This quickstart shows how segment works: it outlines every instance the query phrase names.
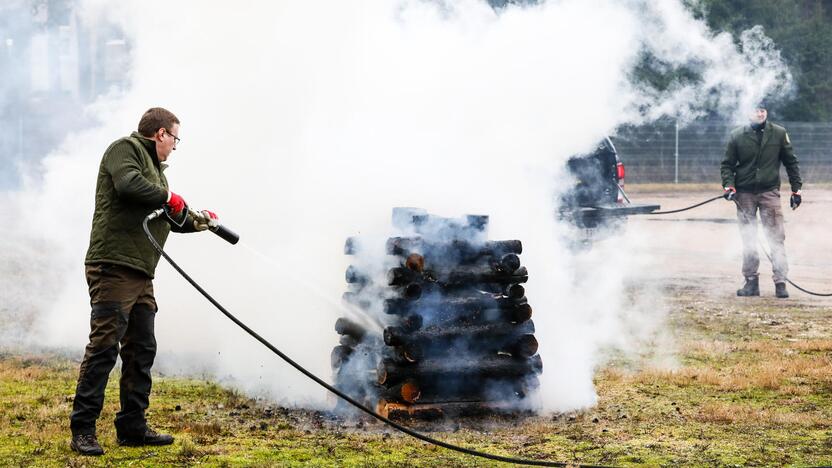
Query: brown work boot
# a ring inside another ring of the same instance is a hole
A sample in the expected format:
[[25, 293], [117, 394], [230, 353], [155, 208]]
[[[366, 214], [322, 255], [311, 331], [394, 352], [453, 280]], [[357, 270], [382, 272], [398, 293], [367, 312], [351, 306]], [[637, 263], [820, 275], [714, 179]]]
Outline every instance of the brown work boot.
[[160, 434], [148, 428], [143, 431], [145, 432], [139, 434], [126, 436], [119, 436], [118, 441], [119, 445], [126, 446], [146, 446], [150, 445], [155, 446], [169, 445], [173, 443], [174, 439], [171, 435], [165, 434]]
[[104, 452], [97, 440], [96, 435], [92, 434], [82, 434], [78, 435], [73, 435], [70, 445], [72, 450], [82, 455], [93, 456], [99, 456], [104, 454]]
[[779, 283], [775, 283], [775, 294], [777, 298], [787, 298], [790, 296], [789, 295], [786, 288], [786, 283], [784, 282], [777, 282]]
[[752, 276], [750, 277], [746, 277], [744, 286], [741, 289], [737, 290], [737, 296], [745, 297], [754, 296], [760, 296], [759, 285], [759, 278], [756, 276]]

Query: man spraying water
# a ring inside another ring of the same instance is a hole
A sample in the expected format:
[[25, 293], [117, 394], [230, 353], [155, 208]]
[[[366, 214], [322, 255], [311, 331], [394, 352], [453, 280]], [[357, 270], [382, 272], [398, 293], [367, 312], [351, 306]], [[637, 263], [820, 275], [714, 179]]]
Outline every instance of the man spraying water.
[[164, 217], [155, 218], [149, 228], [162, 245], [170, 232], [195, 232], [218, 227], [216, 215], [209, 211], [189, 212], [182, 197], [170, 191], [164, 173], [165, 163], [179, 142], [179, 119], [164, 108], [150, 108], [141, 118], [136, 132], [111, 144], [103, 155], [98, 174], [90, 242], [85, 262], [91, 309], [89, 341], [80, 369], [70, 422], [72, 434], [71, 448], [82, 455], [100, 455], [104, 453], [96, 437], [96, 422], [102, 409], [107, 380], [119, 354], [122, 360], [120, 387], [120, 410], [114, 418], [119, 445], [167, 445], [173, 442], [173, 436], [155, 433], [147, 424], [144, 411], [148, 408], [152, 381], [150, 372], [156, 353], [154, 322], [157, 309], [152, 282], [160, 255], [147, 240], [141, 224], [148, 214], [166, 203], [170, 215], [181, 215], [182, 223], [174, 223]]

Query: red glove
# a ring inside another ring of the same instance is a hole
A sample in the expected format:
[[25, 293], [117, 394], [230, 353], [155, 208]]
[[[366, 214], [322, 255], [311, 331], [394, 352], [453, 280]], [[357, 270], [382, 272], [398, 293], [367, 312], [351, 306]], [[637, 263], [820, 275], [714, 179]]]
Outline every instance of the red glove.
[[169, 192], [169, 198], [167, 204], [170, 208], [173, 215], [178, 215], [185, 207], [186, 203], [184, 199], [179, 195], [173, 192]]

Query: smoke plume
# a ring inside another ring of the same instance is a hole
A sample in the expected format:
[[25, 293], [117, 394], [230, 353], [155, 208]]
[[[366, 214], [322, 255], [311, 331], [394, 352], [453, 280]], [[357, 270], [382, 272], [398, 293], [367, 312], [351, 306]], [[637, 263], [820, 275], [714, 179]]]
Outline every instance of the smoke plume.
[[[569, 155], [588, 150], [619, 126], [668, 116], [689, 119], [714, 111], [741, 120], [756, 100], [770, 93], [788, 93], [791, 78], [773, 44], [758, 27], [744, 33], [738, 46], [729, 35], [712, 32], [678, 1], [569, 0], [514, 4], [495, 9], [481, 0], [439, 1], [399, 0], [273, 2], [123, 1], [88, 0], [80, 4], [84, 22], [113, 22], [124, 29], [132, 45], [129, 91], [77, 111], [102, 123], [71, 134], [57, 150], [42, 158], [22, 190], [10, 194], [13, 224], [6, 252], [15, 252], [19, 271], [3, 271], [5, 319], [15, 325], [2, 341], [69, 349], [80, 354], [86, 339], [89, 309], [83, 267], [92, 213], [95, 176], [102, 152], [111, 141], [130, 133], [147, 107], [164, 106], [179, 115], [181, 143], [169, 161], [168, 180], [192, 207], [217, 211], [222, 222], [243, 235], [241, 245], [231, 247], [210, 234], [171, 235], [165, 249], [239, 318], [319, 375], [329, 375], [329, 352], [338, 339], [332, 327], [343, 308], [345, 238], [352, 235], [388, 236], [392, 206], [418, 206], [445, 217], [473, 213], [489, 214], [491, 239], [522, 239], [530, 279], [527, 288], [545, 366], [540, 399], [545, 410], [569, 410], [594, 404], [593, 374], [611, 348], [633, 353], [662, 335], [663, 302], [658, 290], [644, 287], [653, 258], [631, 254], [651, 242], [650, 233], [629, 231], [616, 241], [576, 255], [563, 240], [571, 228], [556, 222], [553, 202], [570, 182], [561, 169]], [[154, 283], [160, 308], [157, 318], [158, 369], [170, 372], [199, 372], [287, 404], [324, 406], [325, 394], [223, 318], [170, 268], [161, 263]], [[646, 56], [670, 70], [686, 67], [695, 70], [698, 78], [657, 91], [634, 79], [633, 70]]]

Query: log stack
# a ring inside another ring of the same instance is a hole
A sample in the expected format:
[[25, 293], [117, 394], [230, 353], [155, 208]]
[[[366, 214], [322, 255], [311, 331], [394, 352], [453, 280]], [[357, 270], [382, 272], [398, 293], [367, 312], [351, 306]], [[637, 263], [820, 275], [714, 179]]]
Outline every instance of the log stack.
[[492, 241], [487, 240], [488, 216], [470, 215], [459, 218], [444, 218], [411, 208], [394, 208], [392, 222], [401, 235], [386, 240], [384, 267], [367, 263], [369, 248], [357, 238], [347, 239], [344, 253], [354, 256], [354, 264], [347, 267], [346, 276], [349, 290], [342, 297], [356, 312], [353, 318], [342, 317], [336, 321], [335, 329], [341, 335], [339, 345], [333, 349], [331, 360], [336, 386], [390, 417], [427, 417], [518, 408], [538, 386], [538, 376], [542, 370], [532, 315], [523, 285], [528, 279], [528, 272], [521, 264], [522, 243], [518, 240]]

